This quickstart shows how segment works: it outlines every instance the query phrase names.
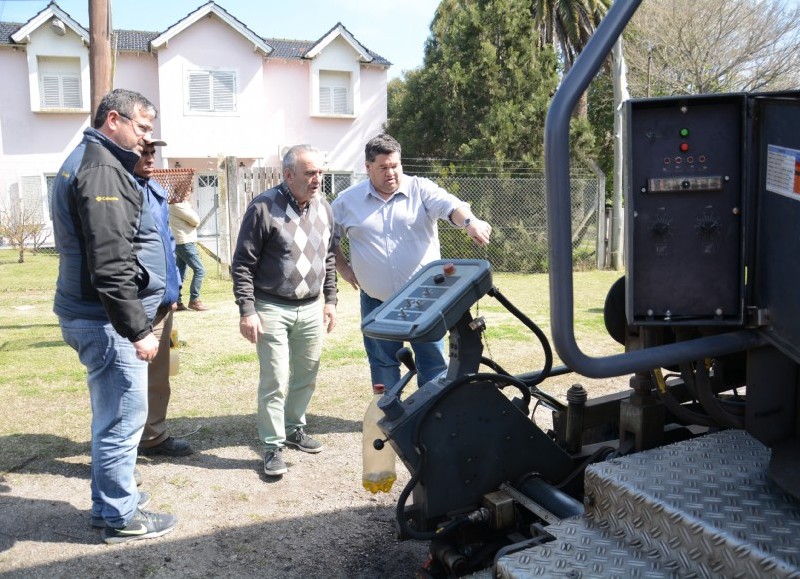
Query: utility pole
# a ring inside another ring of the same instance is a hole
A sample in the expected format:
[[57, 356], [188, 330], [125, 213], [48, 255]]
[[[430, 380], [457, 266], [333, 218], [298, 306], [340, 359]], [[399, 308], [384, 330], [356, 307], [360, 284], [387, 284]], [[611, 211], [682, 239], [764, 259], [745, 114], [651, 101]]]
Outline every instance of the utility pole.
[[112, 89], [112, 65], [110, 36], [111, 32], [111, 21], [110, 0], [89, 0], [89, 18], [90, 38], [89, 53], [90, 75], [91, 109], [90, 126], [102, 97]]
[[623, 141], [624, 131], [624, 103], [629, 97], [627, 88], [626, 67], [622, 45], [623, 41], [620, 37], [616, 42], [612, 50], [614, 102], [615, 106], [614, 123], [614, 164], [611, 223], [609, 256], [611, 269], [618, 271], [624, 269], [623, 242], [624, 233], [623, 218], [623, 205], [624, 153], [625, 149]]

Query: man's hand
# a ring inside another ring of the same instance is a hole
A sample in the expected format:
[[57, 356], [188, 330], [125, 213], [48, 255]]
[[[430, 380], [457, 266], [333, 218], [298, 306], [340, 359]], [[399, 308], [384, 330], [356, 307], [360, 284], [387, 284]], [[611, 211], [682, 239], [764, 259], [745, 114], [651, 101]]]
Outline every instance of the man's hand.
[[239, 325], [241, 335], [250, 342], [254, 344], [257, 344], [259, 338], [264, 332], [258, 314], [253, 314], [241, 317]]
[[154, 333], [150, 333], [145, 338], [133, 343], [136, 353], [136, 357], [150, 364], [153, 361], [158, 351], [159, 342]]
[[333, 304], [325, 304], [323, 308], [323, 324], [326, 328], [327, 333], [330, 333], [334, 328], [336, 324], [336, 306]]
[[354, 289], [359, 290], [359, 283], [353, 270], [349, 263], [345, 263], [337, 267], [339, 273], [345, 281], [347, 281]]
[[489, 244], [492, 229], [489, 223], [485, 221], [477, 219], [472, 219], [466, 229], [466, 231], [476, 244], [480, 246], [484, 246]]

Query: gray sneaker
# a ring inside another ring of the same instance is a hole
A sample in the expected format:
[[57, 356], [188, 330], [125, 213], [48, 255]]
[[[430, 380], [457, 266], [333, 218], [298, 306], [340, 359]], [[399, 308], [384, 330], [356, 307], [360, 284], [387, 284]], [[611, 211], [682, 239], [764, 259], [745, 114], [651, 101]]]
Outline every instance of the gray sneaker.
[[323, 444], [306, 434], [302, 428], [299, 428], [291, 434], [287, 436], [285, 443], [288, 446], [309, 453], [319, 453], [323, 448]]
[[106, 543], [113, 544], [137, 540], [159, 537], [173, 530], [177, 522], [176, 515], [149, 512], [136, 509], [137, 510], [134, 516], [125, 527], [119, 528], [106, 527], [104, 531], [104, 539]]
[[[95, 528], [104, 528], [107, 526], [105, 521], [102, 516], [91, 515], [91, 526]], [[145, 492], [140, 492], [139, 497], [138, 508], [140, 509], [144, 508], [150, 503], [151, 497], [149, 493]]]
[[282, 448], [273, 448], [266, 451], [264, 459], [264, 471], [266, 475], [273, 476], [279, 476], [285, 474], [288, 470], [287, 466], [282, 457]]

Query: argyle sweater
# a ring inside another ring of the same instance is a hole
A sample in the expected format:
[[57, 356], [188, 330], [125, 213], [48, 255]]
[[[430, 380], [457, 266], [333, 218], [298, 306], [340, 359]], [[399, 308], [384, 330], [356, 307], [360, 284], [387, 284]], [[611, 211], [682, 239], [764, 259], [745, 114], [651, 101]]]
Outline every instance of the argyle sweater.
[[301, 304], [315, 301], [322, 292], [326, 303], [336, 304], [337, 298], [335, 259], [333, 248], [333, 218], [329, 202], [316, 195], [302, 211], [283, 182], [277, 186], [262, 193], [252, 200], [243, 218], [232, 263], [233, 291], [242, 316], [255, 314], [255, 299], [288, 304]]

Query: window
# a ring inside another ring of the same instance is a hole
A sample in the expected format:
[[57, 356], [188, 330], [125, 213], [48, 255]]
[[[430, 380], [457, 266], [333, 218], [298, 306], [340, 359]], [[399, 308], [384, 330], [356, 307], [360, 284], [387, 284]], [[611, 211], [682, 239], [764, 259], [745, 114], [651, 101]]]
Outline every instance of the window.
[[346, 72], [324, 71], [319, 71], [319, 114], [338, 115], [352, 115], [353, 111], [350, 86], [350, 73]]
[[236, 73], [232, 71], [189, 71], [188, 76], [188, 98], [189, 110], [193, 112], [236, 112]]
[[80, 60], [76, 58], [39, 57], [38, 63], [40, 90], [40, 105], [42, 109], [82, 109], [82, 103], [80, 69]]

